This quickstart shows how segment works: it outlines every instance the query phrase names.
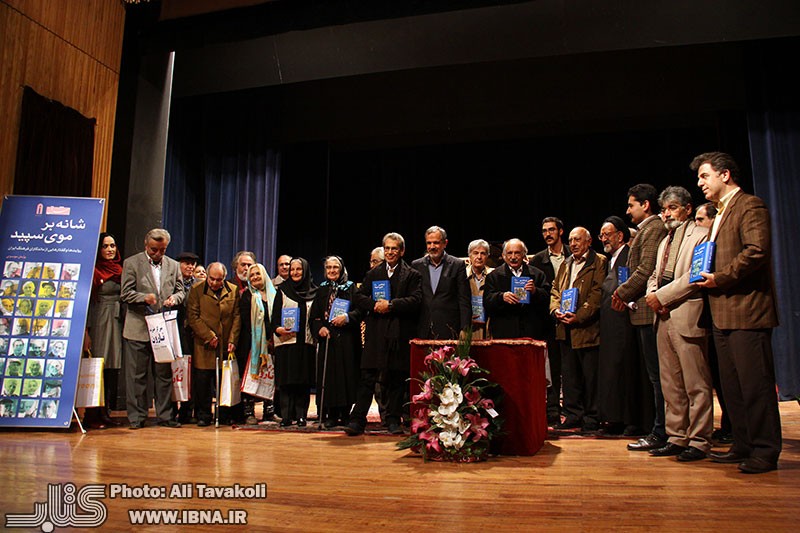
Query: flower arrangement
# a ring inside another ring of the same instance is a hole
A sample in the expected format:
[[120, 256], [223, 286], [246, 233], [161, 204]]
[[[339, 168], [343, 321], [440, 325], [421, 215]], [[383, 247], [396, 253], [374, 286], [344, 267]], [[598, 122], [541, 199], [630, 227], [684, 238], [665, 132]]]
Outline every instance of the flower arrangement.
[[412, 412], [411, 435], [398, 443], [398, 449], [409, 449], [421, 454], [424, 460], [463, 462], [473, 462], [487, 459], [491, 439], [499, 434], [502, 423], [494, 409], [494, 401], [486, 396], [496, 385], [480, 375], [490, 373], [481, 367], [469, 356], [471, 337], [468, 333], [465, 340], [458, 343], [455, 349], [451, 346], [445, 346], [428, 354], [424, 360], [427, 370], [422, 372], [419, 379], [413, 379], [421, 384], [421, 392], [412, 397]]

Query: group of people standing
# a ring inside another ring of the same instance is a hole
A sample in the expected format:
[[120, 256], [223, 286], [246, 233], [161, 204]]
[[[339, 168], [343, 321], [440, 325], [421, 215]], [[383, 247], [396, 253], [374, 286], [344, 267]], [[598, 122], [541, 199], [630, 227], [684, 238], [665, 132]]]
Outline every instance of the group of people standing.
[[[691, 195], [684, 187], [670, 186], [660, 193], [650, 184], [637, 184], [627, 191], [627, 211], [632, 227], [616, 215], [604, 219], [598, 232], [604, 255], [592, 249], [592, 234], [586, 227], [572, 227], [563, 243], [564, 225], [556, 216], [543, 219], [541, 231], [547, 248], [531, 255], [522, 239], [504, 241], [500, 266], [489, 267], [490, 243], [480, 238], [469, 243], [466, 260], [447, 254], [447, 232], [435, 225], [425, 231], [426, 255], [409, 263], [404, 260], [405, 240], [398, 232], [387, 233], [370, 257], [370, 269], [360, 284], [351, 281], [341, 256], [324, 258], [325, 281], [315, 284], [307, 259], [282, 255], [278, 260], [278, 275], [272, 280], [252, 252], [241, 251], [233, 260], [234, 274], [229, 282], [224, 263], [208, 264], [205, 280], [195, 278], [197, 255], [183, 253], [176, 262], [165, 255], [170, 236], [164, 229], [152, 229], [145, 238], [145, 250], [121, 262], [111, 235], [102, 235], [87, 336], [109, 356], [108, 370], [120, 367], [120, 351], [108, 348], [119, 335], [120, 302], [127, 304], [122, 333], [125, 347], [128, 417], [132, 429], [142, 428], [146, 415], [146, 377], [153, 373], [158, 424], [173, 427], [196, 418], [199, 425], [209, 425], [215, 358], [234, 353], [241, 375], [274, 363], [275, 395], [274, 408], [282, 426], [306, 426], [312, 388], [316, 390], [320, 420], [328, 427], [341, 426], [349, 436], [363, 434], [375, 394], [389, 432], [402, 435], [408, 398], [410, 339], [459, 339], [471, 331], [474, 339], [532, 337], [548, 341], [550, 380], [547, 396], [548, 421], [557, 429], [641, 436], [627, 448], [689, 462], [711, 457], [715, 462], [738, 463], [741, 471], [755, 474], [775, 469], [782, 445], [770, 339], [777, 320], [772, 278], [769, 215], [763, 202], [739, 189], [740, 169], [728, 154], [713, 152], [699, 155], [690, 163], [708, 203], [695, 209]], [[170, 365], [153, 362], [144, 315], [165, 308], [182, 308], [193, 357], [194, 404], [191, 412], [176, 410], [169, 400]], [[699, 281], [689, 282], [694, 249], [706, 240], [716, 244], [714, 267]], [[716, 443], [732, 441], [729, 451], [713, 454], [713, 390], [724, 407], [722, 431]], [[244, 396], [241, 409], [228, 411], [229, 420], [255, 423], [255, 397]], [[273, 417], [273, 402], [265, 402], [264, 418]], [[576, 304], [564, 307], [568, 291]]]

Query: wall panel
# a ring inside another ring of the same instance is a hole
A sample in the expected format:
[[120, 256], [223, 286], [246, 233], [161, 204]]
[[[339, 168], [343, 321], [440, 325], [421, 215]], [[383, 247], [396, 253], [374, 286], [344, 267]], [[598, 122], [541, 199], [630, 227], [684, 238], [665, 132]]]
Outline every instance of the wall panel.
[[0, 194], [12, 193], [23, 86], [27, 85], [43, 96], [60, 102], [97, 121], [95, 140], [92, 194], [97, 197], [108, 198], [113, 139], [125, 14], [125, 8], [119, 0], [90, 0], [59, 2], [44, 0], [0, 0], [0, 117]]

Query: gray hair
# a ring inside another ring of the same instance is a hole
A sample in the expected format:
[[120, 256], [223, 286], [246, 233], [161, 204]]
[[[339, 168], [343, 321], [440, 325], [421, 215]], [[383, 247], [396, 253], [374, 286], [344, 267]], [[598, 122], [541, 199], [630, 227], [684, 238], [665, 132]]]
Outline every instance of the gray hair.
[[390, 239], [398, 241], [401, 250], [405, 250], [405, 241], [402, 235], [398, 233], [394, 232], [389, 233], [385, 234], [382, 240], [382, 244], [385, 246], [387, 240]]
[[160, 242], [166, 241], [167, 245], [171, 242], [171, 237], [168, 231], [162, 228], [154, 228], [147, 232], [144, 238], [145, 247], [151, 239]]
[[477, 248], [482, 247], [486, 249], [487, 255], [490, 251], [490, 245], [486, 240], [482, 239], [477, 239], [470, 242], [468, 246], [468, 256]]
[[526, 245], [525, 244], [521, 239], [516, 238], [512, 238], [504, 242], [503, 247], [503, 254], [505, 255], [508, 245], [512, 243], [517, 242], [521, 244], [523, 249], [523, 254], [526, 255], [528, 254], [528, 250]]
[[[252, 259], [253, 263], [258, 263], [255, 254], [251, 251], [244, 250], [237, 252], [232, 261], [232, 267], [235, 271], [238, 267], [238, 263], [240, 258], [244, 255], [248, 255]], [[227, 276], [227, 271], [226, 274]]]
[[383, 247], [379, 246], [373, 249], [370, 254], [370, 258], [371, 258], [373, 254], [377, 254], [378, 256], [382, 261], [385, 260], [385, 255]]
[[434, 225], [434, 226], [429, 227], [425, 232], [425, 237], [432, 233], [436, 233], [436, 232], [440, 233], [442, 242], [447, 240], [447, 235], [446, 231], [442, 228]]
[[676, 200], [681, 206], [686, 206], [692, 204], [692, 196], [686, 189], [680, 186], [669, 186], [660, 193], [658, 201], [660, 206], [664, 206], [672, 200]]

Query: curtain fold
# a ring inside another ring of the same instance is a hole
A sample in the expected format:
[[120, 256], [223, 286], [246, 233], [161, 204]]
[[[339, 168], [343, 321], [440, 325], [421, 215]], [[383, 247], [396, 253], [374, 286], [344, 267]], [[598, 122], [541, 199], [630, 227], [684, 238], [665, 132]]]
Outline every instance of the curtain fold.
[[270, 273], [275, 260], [276, 229], [281, 160], [281, 150], [270, 142], [264, 131], [264, 114], [257, 109], [247, 109], [244, 104], [230, 101], [221, 106], [216, 99], [210, 104], [204, 98], [172, 103], [165, 180], [164, 209], [164, 226], [172, 235], [171, 256], [185, 250], [197, 253], [204, 265], [217, 260], [230, 268], [231, 259], [240, 250], [251, 250]]

